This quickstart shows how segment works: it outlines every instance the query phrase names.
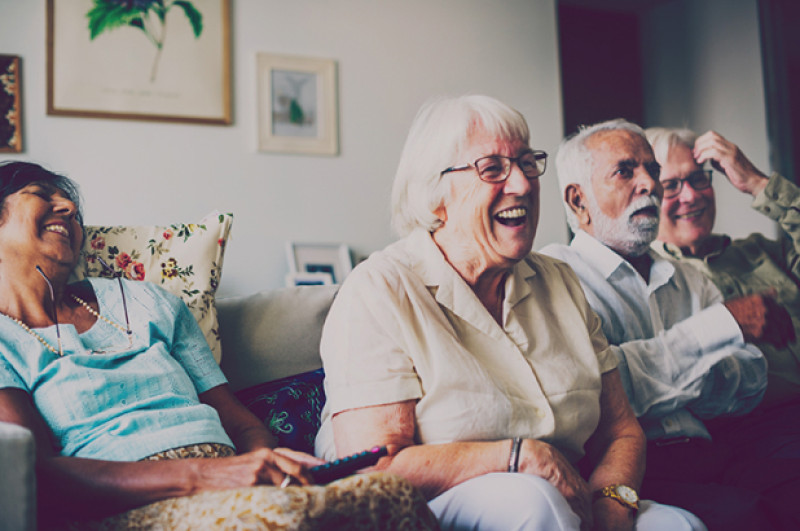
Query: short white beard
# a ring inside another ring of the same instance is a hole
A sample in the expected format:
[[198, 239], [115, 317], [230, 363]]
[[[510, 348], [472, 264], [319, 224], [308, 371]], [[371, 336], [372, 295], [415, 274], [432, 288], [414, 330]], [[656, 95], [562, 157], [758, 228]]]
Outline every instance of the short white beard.
[[[660, 199], [656, 196], [648, 196], [635, 199], [618, 218], [612, 218], [604, 214], [601, 210], [594, 197], [590, 196], [588, 201], [591, 220], [594, 227], [594, 237], [608, 247], [625, 256], [637, 257], [645, 253], [658, 234], [660, 206]], [[635, 211], [652, 206], [656, 207], [656, 216], [651, 218], [637, 219], [632, 218]]]

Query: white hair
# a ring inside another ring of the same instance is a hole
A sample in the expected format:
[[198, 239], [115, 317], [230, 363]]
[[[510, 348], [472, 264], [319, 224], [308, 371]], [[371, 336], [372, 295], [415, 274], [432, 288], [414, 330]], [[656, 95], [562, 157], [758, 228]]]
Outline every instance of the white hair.
[[445, 180], [441, 179], [441, 172], [449, 167], [473, 161], [456, 160], [476, 133], [484, 133], [501, 139], [529, 143], [529, 129], [523, 116], [511, 107], [491, 97], [480, 95], [468, 95], [458, 97], [433, 99], [425, 103], [418, 112], [412, 124], [401, 155], [392, 190], [392, 226], [401, 237], [420, 227], [432, 232], [442, 223], [433, 212], [447, 200], [449, 190]]
[[578, 218], [567, 203], [565, 193], [567, 187], [571, 184], [578, 184], [587, 193], [591, 194], [592, 189], [591, 180], [593, 169], [593, 154], [586, 146], [587, 140], [594, 135], [601, 132], [622, 130], [630, 132], [639, 136], [645, 141], [647, 140], [644, 130], [640, 126], [623, 119], [614, 119], [588, 126], [581, 126], [578, 132], [565, 138], [559, 146], [556, 158], [556, 167], [562, 200], [566, 213], [568, 224], [574, 233], [580, 228]]
[[694, 147], [695, 142], [698, 135], [692, 130], [685, 128], [675, 128], [653, 127], [645, 130], [646, 137], [651, 145], [657, 161], [665, 162], [668, 157], [670, 151], [674, 146], [682, 145], [690, 149]]

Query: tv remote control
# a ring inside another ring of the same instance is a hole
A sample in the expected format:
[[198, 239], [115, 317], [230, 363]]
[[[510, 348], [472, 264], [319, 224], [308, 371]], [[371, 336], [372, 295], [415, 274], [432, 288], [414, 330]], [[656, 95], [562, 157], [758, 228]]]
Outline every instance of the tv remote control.
[[386, 446], [377, 446], [352, 455], [310, 468], [309, 471], [317, 484], [325, 484], [353, 473], [363, 468], [373, 465], [382, 457], [388, 454]]

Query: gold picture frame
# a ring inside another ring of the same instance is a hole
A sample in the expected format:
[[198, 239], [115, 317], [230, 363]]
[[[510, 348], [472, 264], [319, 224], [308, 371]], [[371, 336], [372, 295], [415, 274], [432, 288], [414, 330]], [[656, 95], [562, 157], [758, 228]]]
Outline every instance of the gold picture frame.
[[258, 53], [257, 58], [258, 123], [259, 151], [335, 156], [339, 154], [336, 61], [329, 59]]
[[14, 55], [0, 55], [0, 152], [9, 152], [13, 153], [22, 151], [21, 106], [21, 57]]
[[47, 0], [47, 115], [53, 115], [227, 125], [232, 122], [231, 97], [230, 0], [190, 0], [132, 4], [128, 7], [106, 0]]

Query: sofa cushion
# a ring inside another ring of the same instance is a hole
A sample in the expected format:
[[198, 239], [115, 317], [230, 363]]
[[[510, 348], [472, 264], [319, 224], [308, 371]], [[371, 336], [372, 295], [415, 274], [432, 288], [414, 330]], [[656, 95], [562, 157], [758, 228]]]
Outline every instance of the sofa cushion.
[[[232, 222], [232, 215], [212, 212], [198, 223], [180, 224], [165, 226], [87, 226], [82, 256], [74, 272], [74, 279], [79, 280], [87, 276], [105, 276], [120, 275], [133, 280], [146, 280], [160, 285], [168, 291], [182, 298], [198, 322], [216, 359], [220, 361], [222, 351], [219, 337], [215, 293], [220, 280], [225, 246]], [[113, 269], [113, 273], [104, 269], [97, 258], [101, 258]]]
[[232, 390], [236, 391], [262, 383], [317, 369], [322, 366], [319, 350], [322, 327], [338, 287], [334, 285], [326, 285], [288, 287], [265, 291], [246, 296], [219, 299], [217, 303], [220, 335], [224, 355], [221, 362], [221, 367], [229, 381]]
[[243, 404], [260, 419], [277, 439], [279, 446], [314, 454], [314, 439], [320, 426], [320, 417], [325, 398], [323, 387], [324, 370], [318, 369], [304, 373], [261, 384], [239, 391], [235, 394]]

